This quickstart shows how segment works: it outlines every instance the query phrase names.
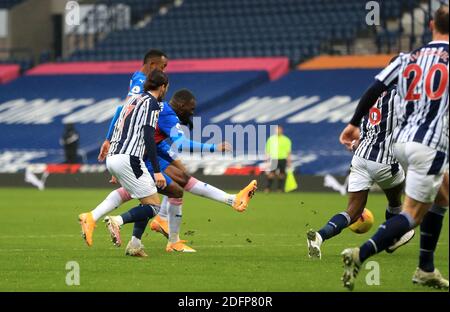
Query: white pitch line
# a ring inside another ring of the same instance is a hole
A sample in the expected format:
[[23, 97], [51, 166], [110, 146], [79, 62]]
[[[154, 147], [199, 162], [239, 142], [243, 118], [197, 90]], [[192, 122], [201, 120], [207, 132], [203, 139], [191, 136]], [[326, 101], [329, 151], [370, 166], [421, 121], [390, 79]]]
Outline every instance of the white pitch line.
[[[204, 248], [206, 249], [211, 248], [251, 248], [266, 247], [266, 245], [251, 243], [246, 244], [237, 244], [229, 245], [225, 244], [207, 245], [194, 245], [192, 246], [199, 249]], [[14, 248], [10, 249], [6, 248], [1, 248], [0, 252], [31, 252], [54, 251], [64, 251], [66, 250], [56, 249], [41, 248], [31, 249], [22, 249]], [[304, 244], [275, 244], [274, 247], [294, 247], [292, 246], [306, 248], [306, 243]], [[70, 251], [85, 251], [91, 249], [87, 247], [85, 248], [70, 248]], [[328, 246], [333, 247], [344, 247], [346, 244], [327, 244]], [[418, 246], [420, 242], [411, 242], [406, 245], [409, 246]], [[150, 250], [154, 250], [160, 248], [162, 248], [158, 246], [152, 246], [146, 249]], [[105, 249], [109, 250], [120, 250], [123, 248], [111, 247]], [[438, 243], [438, 245], [443, 245], [446, 243]]]

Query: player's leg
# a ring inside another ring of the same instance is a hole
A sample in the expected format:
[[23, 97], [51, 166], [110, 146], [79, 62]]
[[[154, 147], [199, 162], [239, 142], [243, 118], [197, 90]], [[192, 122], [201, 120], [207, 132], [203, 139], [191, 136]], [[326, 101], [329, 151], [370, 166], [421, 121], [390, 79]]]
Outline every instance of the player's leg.
[[348, 193], [348, 204], [346, 210], [335, 215], [318, 231], [310, 230], [307, 233], [307, 238], [308, 254], [310, 258], [321, 258], [321, 246], [324, 241], [337, 235], [345, 228], [356, 221], [361, 216], [366, 204], [369, 190], [373, 183], [373, 179], [367, 169], [367, 160], [357, 157], [353, 157], [351, 167], [349, 178]]
[[[88, 246], [91, 246], [93, 242], [93, 233], [96, 226], [96, 222], [102, 217], [108, 214], [115, 209], [124, 203], [132, 199], [130, 195], [124, 187], [120, 187], [109, 194], [96, 208], [89, 212], [80, 214], [79, 219], [81, 225], [83, 237], [85, 240]], [[161, 221], [161, 227], [166, 228], [167, 228], [167, 219]], [[153, 170], [154, 169], [150, 168], [151, 173], [153, 174]], [[164, 222], [166, 223], [164, 227]]]
[[[167, 228], [161, 227], [159, 231], [168, 238], [168, 242], [166, 247], [166, 251], [170, 252], [174, 251], [183, 252], [195, 252], [195, 250], [189, 246], [185, 244], [187, 242], [180, 239], [179, 235], [182, 221], [183, 190], [184, 189], [180, 186], [164, 173], [167, 182], [170, 183], [164, 190], [160, 190], [160, 193], [167, 196], [167, 224], [168, 224]], [[154, 220], [152, 220], [151, 225], [152, 230], [155, 230]]]
[[286, 177], [286, 172], [287, 160], [285, 159], [279, 159], [278, 162], [278, 191], [280, 192], [284, 192], [284, 189]]
[[158, 146], [158, 156], [162, 158], [170, 164], [165, 171], [172, 179], [190, 193], [205, 197], [228, 204], [238, 211], [244, 211], [247, 207], [250, 200], [256, 190], [257, 186], [256, 180], [251, 181], [248, 185], [237, 194], [229, 194], [215, 187], [191, 177], [182, 162], [177, 157], [176, 153], [172, 152], [171, 146], [162, 141]]
[[258, 186], [255, 180], [254, 180], [237, 194], [229, 194], [224, 191], [204, 182], [198, 180], [187, 173], [172, 165], [169, 165], [165, 171], [170, 177], [187, 191], [193, 194], [211, 199], [231, 206], [238, 211], [244, 211], [247, 207], [249, 201]]
[[[401, 213], [402, 209], [401, 204], [401, 199], [404, 187], [404, 183], [401, 183], [391, 188], [383, 190], [388, 200], [388, 206], [386, 209], [385, 216], [386, 220], [387, 220]], [[406, 233], [397, 240], [393, 245], [389, 246], [386, 250], [388, 253], [392, 253], [400, 247], [406, 244], [412, 240], [415, 235], [415, 231], [416, 230], [412, 229]]]
[[131, 200], [131, 197], [127, 191], [122, 187], [112, 191], [96, 208], [89, 212], [83, 213], [79, 215], [79, 220], [81, 225], [83, 236], [88, 246], [92, 246], [93, 242], [93, 233], [96, 227], [96, 223], [102, 216], [106, 215], [118, 207], [125, 202]]
[[[160, 193], [164, 195], [162, 199], [160, 210], [158, 214], [150, 223], [150, 227], [152, 231], [158, 232], [169, 238], [169, 226], [168, 222], [169, 214], [169, 208], [170, 206], [169, 197], [176, 198], [182, 198], [183, 193], [183, 189], [179, 187], [180, 186], [169, 177], [165, 172], [170, 163], [164, 158], [158, 155], [159, 166], [160, 164], [160, 169], [168, 182], [167, 184], [169, 187], [164, 190], [160, 190]], [[153, 174], [153, 169], [150, 163], [147, 163], [147, 166], [150, 172]], [[175, 185], [171, 184], [177, 184]]]
[[[129, 223], [141, 223], [144, 230], [149, 220], [155, 216], [159, 210], [160, 201], [154, 181], [145, 164], [142, 160], [126, 155], [115, 155], [107, 158], [107, 168], [117, 179], [120, 184], [127, 190], [131, 197], [139, 199], [140, 205], [136, 206], [120, 216], [112, 217], [106, 217], [105, 220], [107, 227], [111, 234], [111, 237], [116, 245], [120, 245], [120, 226]], [[146, 256], [141, 241], [143, 231], [133, 232], [133, 236], [126, 249], [126, 254], [137, 256]]]
[[329, 239], [341, 233], [341, 231], [356, 221], [361, 216], [366, 204], [369, 190], [365, 190], [357, 192], [348, 192], [348, 203], [347, 210], [334, 215], [319, 231], [310, 230], [307, 232], [308, 254], [310, 258], [321, 258], [321, 247], [324, 241]]
[[264, 191], [265, 193], [269, 193], [271, 191], [274, 178], [275, 178], [275, 172], [273, 171], [268, 171], [266, 175], [266, 187]]
[[[373, 169], [377, 171], [375, 178], [375, 180], [385, 194], [388, 202], [388, 205], [385, 212], [385, 219], [387, 220], [401, 213], [402, 209], [402, 196], [405, 183], [405, 174], [403, 168], [397, 163], [389, 165], [375, 164], [373, 166], [378, 166], [379, 170]], [[411, 229], [396, 241], [393, 245], [389, 246], [386, 250], [390, 254], [400, 247], [412, 240], [415, 234], [415, 230]]]
[[350, 248], [343, 251], [342, 253], [344, 264], [344, 274], [342, 278], [345, 287], [352, 289], [361, 264], [370, 257], [384, 250], [390, 246], [407, 232], [420, 224], [431, 206], [436, 196], [443, 179], [443, 158], [441, 161], [442, 154], [421, 144], [411, 142], [407, 143], [398, 143], [394, 145], [395, 156], [400, 162], [404, 168], [408, 168], [406, 179], [405, 199], [401, 213], [389, 219], [379, 227], [378, 231], [366, 242], [359, 248]]
[[434, 262], [434, 253], [436, 249], [442, 227], [444, 217], [449, 205], [449, 177], [447, 171], [444, 176], [444, 179], [437, 196], [430, 210], [426, 214], [420, 226], [421, 237], [420, 238], [420, 249], [419, 264], [413, 276], [413, 283], [432, 286], [436, 286], [440, 288], [448, 288], [449, 281], [442, 277], [438, 270], [435, 269]]

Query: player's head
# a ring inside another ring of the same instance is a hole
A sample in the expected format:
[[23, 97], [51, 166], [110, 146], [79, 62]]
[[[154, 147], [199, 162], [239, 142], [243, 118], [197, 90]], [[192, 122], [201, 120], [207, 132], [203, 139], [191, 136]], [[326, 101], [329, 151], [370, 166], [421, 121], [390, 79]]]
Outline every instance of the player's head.
[[196, 105], [196, 98], [190, 90], [186, 89], [180, 89], [174, 93], [170, 101], [170, 104], [179, 118], [182, 123], [189, 123], [191, 117], [193, 116]]
[[162, 101], [164, 98], [167, 92], [169, 86], [169, 82], [168, 77], [164, 72], [158, 69], [155, 69], [148, 75], [146, 81], [144, 85], [144, 90], [147, 91], [154, 93], [157, 98], [158, 101]]
[[283, 127], [279, 125], [277, 127], [277, 135], [282, 135], [283, 133]]
[[433, 37], [445, 35], [448, 36], [449, 34], [449, 6], [447, 5], [441, 5], [437, 11], [435, 12], [433, 17], [431, 21], [430, 22], [430, 28], [433, 34]]
[[398, 54], [394, 56], [390, 59], [390, 60], [388, 64], [390, 64], [394, 62], [399, 56]]
[[148, 73], [149, 73], [156, 69], [163, 71], [165, 71], [168, 62], [168, 58], [166, 54], [163, 51], [155, 49], [152, 49], [147, 52], [144, 57], [143, 62], [144, 67], [146, 67]]

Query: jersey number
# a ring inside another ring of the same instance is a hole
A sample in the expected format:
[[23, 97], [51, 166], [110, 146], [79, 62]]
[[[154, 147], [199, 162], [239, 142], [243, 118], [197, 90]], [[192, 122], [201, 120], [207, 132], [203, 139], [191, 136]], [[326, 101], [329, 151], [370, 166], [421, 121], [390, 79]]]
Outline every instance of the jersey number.
[[134, 110], [135, 106], [136, 105], [130, 105], [128, 106], [123, 118], [122, 122], [120, 126], [120, 129], [123, 129], [124, 124], [126, 119], [130, 113]]
[[[444, 64], [440, 63], [432, 66], [429, 71], [425, 79], [425, 92], [428, 97], [432, 100], [437, 100], [441, 98], [445, 91], [447, 86], [448, 80], [448, 69]], [[421, 79], [423, 74], [423, 70], [419, 65], [415, 64], [409, 64], [405, 69], [403, 73], [403, 77], [409, 79], [411, 73], [413, 73], [412, 81], [407, 91], [406, 95], [405, 100], [411, 101], [420, 99], [421, 95], [420, 93], [414, 93], [414, 90]], [[438, 88], [435, 90], [433, 90], [433, 85], [437, 70], [440, 74], [440, 78]]]

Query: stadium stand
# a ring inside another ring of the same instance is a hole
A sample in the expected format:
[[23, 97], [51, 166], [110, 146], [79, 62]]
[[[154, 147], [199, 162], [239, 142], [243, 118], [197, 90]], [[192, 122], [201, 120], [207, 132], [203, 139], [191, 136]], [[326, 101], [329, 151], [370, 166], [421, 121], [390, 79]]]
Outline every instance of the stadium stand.
[[9, 9], [23, 1], [24, 0], [0, 0], [0, 9]]
[[143, 18], [147, 15], [157, 12], [161, 6], [170, 2], [169, 0], [100, 0], [95, 3], [100, 4], [114, 5], [121, 4], [128, 5], [131, 10], [131, 17], [132, 21], [136, 22]]
[[19, 77], [20, 70], [20, 66], [15, 64], [0, 64], [0, 84], [3, 84], [13, 80]]
[[[111, 33], [93, 49], [76, 51], [70, 58], [71, 61], [118, 60], [139, 59], [149, 46], [162, 47], [172, 59], [187, 58], [202, 58], [266, 56], [286, 56], [295, 64], [330, 49], [330, 42], [339, 40], [351, 42], [365, 25], [365, 0], [340, 1], [336, 0], [268, 0], [264, 1], [254, 0], [243, 1], [237, 0], [217, 0], [213, 1], [201, 0], [185, 0], [181, 6], [171, 8], [165, 15], [157, 15], [143, 28], [118, 31]], [[383, 15], [389, 18], [400, 17], [402, 10], [402, 3], [395, 0], [384, 0], [383, 5]], [[148, 1], [149, 5], [159, 1]]]
[[[322, 174], [327, 173], [345, 175], [351, 155], [339, 144], [336, 136], [344, 126], [361, 93], [367, 86], [378, 69], [372, 68], [344, 69], [294, 70], [270, 81], [268, 68], [238, 71], [223, 71], [224, 65], [215, 73], [211, 67], [207, 73], [199, 67], [197, 72], [182, 72], [182, 68], [195, 68], [195, 66], [177, 65], [175, 60], [168, 64], [171, 84], [169, 97], [178, 88], [190, 88], [198, 98], [197, 116], [201, 116], [201, 126], [212, 125], [226, 133], [226, 127], [230, 125], [239, 127], [282, 124], [293, 141], [294, 151], [294, 163], [302, 174]], [[125, 95], [132, 67], [113, 62], [105, 64], [112, 71], [107, 75], [100, 65], [91, 62], [91, 70], [99, 70], [98, 74], [88, 71], [83, 72], [82, 66], [77, 63], [46, 64], [37, 67], [26, 75], [8, 84], [0, 86], [0, 131], [4, 134], [0, 146], [0, 155], [21, 163], [3, 167], [13, 170], [27, 163], [57, 163], [63, 161], [62, 150], [58, 143], [65, 122], [74, 122], [81, 136], [80, 148], [85, 162], [92, 164], [97, 163], [96, 158], [100, 144], [103, 140], [111, 117]], [[229, 164], [235, 167], [258, 166], [262, 162], [257, 160], [242, 161], [238, 159]], [[57, 72], [67, 66], [66, 73]], [[245, 148], [249, 142], [245, 142], [241, 148]], [[138, 67], [139, 61], [131, 64]], [[204, 141], [210, 137], [205, 133]], [[236, 148], [238, 154], [242, 151]]]
[[[72, 122], [76, 123], [81, 137], [80, 148], [85, 162], [96, 163], [96, 156], [99, 146], [105, 137], [108, 126], [116, 107], [121, 104], [126, 95], [130, 76], [130, 69], [126, 73], [108, 74], [69, 74], [40, 72], [38, 65], [35, 70], [5, 85], [0, 85], [0, 130], [5, 133], [0, 145], [0, 154], [17, 153], [21, 155], [30, 155], [30, 162], [63, 162], [61, 150], [58, 141], [63, 129], [63, 123]], [[269, 81], [269, 73], [262, 68], [249, 71], [170, 73], [171, 90], [168, 96], [178, 89], [189, 87], [197, 96], [199, 113], [209, 107], [230, 99], [232, 95], [239, 94]], [[36, 154], [41, 156], [35, 159]]]

